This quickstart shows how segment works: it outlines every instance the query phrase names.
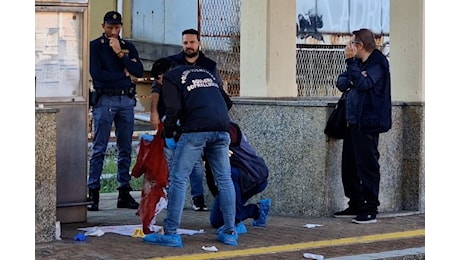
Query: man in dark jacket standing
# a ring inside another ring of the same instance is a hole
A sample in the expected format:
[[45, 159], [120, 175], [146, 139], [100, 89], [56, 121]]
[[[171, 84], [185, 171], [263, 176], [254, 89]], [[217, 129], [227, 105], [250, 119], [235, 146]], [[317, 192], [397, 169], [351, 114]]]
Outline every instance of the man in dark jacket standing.
[[213, 74], [217, 81], [220, 87], [222, 87], [222, 81], [220, 75], [218, 71], [216, 62], [209, 58], [200, 50], [201, 46], [200, 35], [198, 31], [194, 29], [187, 29], [182, 32], [182, 45], [183, 51], [177, 54], [167, 57], [172, 60], [178, 65], [195, 65], [204, 68]]
[[[185, 201], [186, 183], [196, 162], [203, 154], [207, 157], [207, 161], [210, 165], [217, 184], [219, 197], [223, 212], [224, 226], [218, 234], [218, 240], [226, 245], [237, 246], [238, 235], [235, 229], [235, 192], [230, 173], [229, 148], [230, 141], [229, 130], [230, 121], [226, 103], [221, 90], [214, 76], [208, 71], [197, 66], [181, 65], [164, 74], [163, 79], [163, 95], [166, 111], [164, 126], [165, 144], [169, 149], [175, 151], [171, 169], [169, 169], [170, 177], [168, 196], [167, 216], [163, 222], [164, 235], [154, 233], [147, 235], [142, 239], [147, 243], [175, 247], [182, 247], [182, 240], [177, 231], [180, 225], [183, 208]], [[177, 143], [174, 138], [174, 132], [181, 133]], [[176, 124], [180, 119], [180, 125]]]
[[[162, 84], [163, 80], [163, 75], [176, 65], [171, 59], [165, 57], [157, 60], [152, 64], [151, 74], [154, 78], [151, 89], [151, 107], [150, 120], [152, 129], [157, 130], [160, 123], [164, 121], [166, 117], [165, 112], [165, 105], [163, 99], [163, 88]], [[196, 163], [190, 176], [190, 182], [197, 181], [191, 187], [192, 196], [194, 195], [197, 197], [193, 197], [193, 209], [196, 211], [204, 211], [208, 209], [204, 203], [202, 179], [203, 179], [203, 162], [201, 158], [199, 158]], [[174, 156], [174, 152], [165, 146], [164, 149], [164, 154], [169, 168], [172, 168], [172, 161]], [[176, 137], [177, 140], [179, 138], [179, 134]]]
[[[216, 62], [206, 56], [200, 49], [201, 48], [200, 35], [198, 31], [194, 29], [187, 29], [182, 32], [182, 45], [183, 51], [175, 55], [169, 56], [168, 58], [178, 65], [193, 65], [202, 67], [212, 73], [221, 89], [222, 87], [222, 81], [218, 71]], [[204, 170], [199, 171], [197, 168], [190, 176], [190, 184], [193, 210], [200, 211], [209, 210], [205, 204], [204, 199], [203, 178]], [[225, 94], [227, 105], [231, 104], [229, 97]]]
[[339, 75], [337, 82], [337, 88], [342, 92], [347, 91], [346, 102], [346, 118], [349, 125], [343, 141], [342, 160], [342, 179], [345, 195], [349, 200], [347, 209], [334, 213], [334, 217], [353, 217], [352, 222], [360, 224], [376, 223], [377, 208], [380, 204], [378, 197], [379, 193], [380, 172], [378, 144], [379, 134], [388, 131], [392, 126], [391, 103], [391, 88], [389, 64], [387, 59], [376, 47], [374, 34], [368, 29], [353, 30], [352, 41], [345, 47], [345, 61], [347, 66], [346, 71]]
[[102, 26], [104, 33], [98, 38], [90, 41], [90, 62], [89, 66], [94, 88], [98, 97], [92, 105], [93, 109], [93, 144], [87, 185], [89, 190], [89, 199], [92, 203], [87, 208], [91, 211], [98, 211], [100, 180], [106, 151], [113, 123], [117, 140], [118, 155], [117, 164], [117, 179], [119, 183], [119, 192], [117, 208], [125, 208], [136, 209], [140, 206], [129, 193], [132, 189], [130, 185], [131, 176], [129, 171], [131, 166], [132, 138], [134, 126], [134, 110], [136, 89], [131, 79], [131, 75], [138, 78], [143, 76], [143, 65], [140, 60], [135, 46], [128, 41], [122, 39], [119, 35], [123, 24], [121, 16], [116, 10], [105, 13]]

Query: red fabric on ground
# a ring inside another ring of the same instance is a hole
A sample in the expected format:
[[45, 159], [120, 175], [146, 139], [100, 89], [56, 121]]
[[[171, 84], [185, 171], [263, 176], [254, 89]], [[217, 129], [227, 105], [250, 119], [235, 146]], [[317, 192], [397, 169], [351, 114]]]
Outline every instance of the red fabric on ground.
[[143, 188], [141, 194], [141, 199], [138, 214], [140, 216], [142, 225], [143, 233], [149, 234], [154, 232], [150, 230], [149, 226], [152, 221], [157, 215], [160, 212], [156, 212], [156, 208], [157, 204], [160, 200], [161, 197], [166, 197], [162, 187], [158, 186], [154, 181], [144, 177]]
[[164, 148], [164, 140], [161, 136], [162, 124], [160, 124], [157, 133], [152, 141], [149, 143], [142, 139], [140, 145], [136, 162], [131, 173], [133, 177], [138, 178], [144, 174], [144, 181], [141, 196], [140, 206], [138, 212], [141, 219], [144, 234], [152, 233], [148, 227], [154, 217], [159, 213], [155, 211], [157, 203], [158, 203], [161, 197], [166, 197], [163, 188], [167, 186], [168, 180], [168, 172], [167, 165], [163, 150]]

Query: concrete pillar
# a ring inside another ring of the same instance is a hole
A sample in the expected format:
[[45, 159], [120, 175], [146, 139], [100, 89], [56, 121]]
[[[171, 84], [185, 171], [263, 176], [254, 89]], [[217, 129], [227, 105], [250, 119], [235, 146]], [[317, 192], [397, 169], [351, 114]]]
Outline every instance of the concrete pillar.
[[59, 111], [58, 109], [42, 108], [36, 108], [35, 115], [35, 243], [49, 242], [53, 241], [55, 237], [56, 227], [56, 145], [57, 134], [56, 115]]
[[[415, 105], [411, 105], [402, 108], [404, 112], [402, 118], [404, 145], [404, 164], [403, 173], [410, 178], [409, 184], [414, 189], [418, 191], [418, 198], [405, 195], [409, 204], [413, 204], [417, 202], [416, 208], [421, 212], [425, 212], [425, 141], [425, 119], [424, 115], [425, 91], [424, 70], [425, 72], [424, 55], [425, 48], [424, 35], [424, 22], [425, 18], [424, 13], [425, 6], [423, 1], [416, 0], [396, 1], [390, 1], [390, 66], [392, 85], [392, 98], [393, 102], [415, 102]], [[420, 102], [420, 106], [416, 104]]]
[[390, 66], [392, 81], [392, 101], [416, 102], [425, 101], [424, 90], [424, 77], [423, 73], [424, 69], [424, 1], [416, 0], [407, 0], [403, 1], [390, 1]]
[[296, 17], [296, 0], [287, 0], [283, 1], [275, 0], [251, 0], [249, 1], [242, 1], [241, 8], [241, 20], [240, 93], [240, 97], [297, 97], [296, 72], [296, 39], [295, 35]]

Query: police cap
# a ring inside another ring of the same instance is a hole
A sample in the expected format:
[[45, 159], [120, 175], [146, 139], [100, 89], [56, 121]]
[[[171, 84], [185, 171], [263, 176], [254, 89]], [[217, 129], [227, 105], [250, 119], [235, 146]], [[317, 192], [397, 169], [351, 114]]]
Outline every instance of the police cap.
[[104, 17], [103, 22], [109, 24], [119, 24], [123, 25], [122, 20], [121, 14], [115, 11], [110, 11], [106, 13]]

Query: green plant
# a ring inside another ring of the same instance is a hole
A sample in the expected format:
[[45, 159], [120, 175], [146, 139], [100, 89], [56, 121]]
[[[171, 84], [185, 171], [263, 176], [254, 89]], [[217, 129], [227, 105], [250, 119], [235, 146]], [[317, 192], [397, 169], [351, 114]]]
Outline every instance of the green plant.
[[[117, 192], [118, 185], [117, 176], [117, 160], [116, 155], [106, 155], [102, 172], [101, 179], [101, 186], [100, 193], [106, 193]], [[131, 178], [130, 184], [133, 189], [134, 190], [138, 191], [142, 189], [143, 181], [143, 175], [139, 178]], [[134, 153], [133, 155], [130, 169], [132, 169], [135, 163], [136, 159], [136, 155]]]

